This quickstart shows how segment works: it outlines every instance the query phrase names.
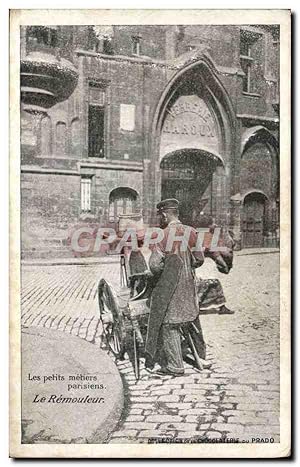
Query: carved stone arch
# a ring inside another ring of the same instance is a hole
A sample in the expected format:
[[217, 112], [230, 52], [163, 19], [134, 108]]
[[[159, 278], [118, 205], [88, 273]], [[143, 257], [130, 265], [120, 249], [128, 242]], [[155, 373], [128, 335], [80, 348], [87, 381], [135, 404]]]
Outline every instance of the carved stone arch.
[[242, 135], [241, 144], [241, 154], [252, 144], [259, 141], [264, 142], [271, 145], [278, 154], [279, 148], [279, 144], [277, 140], [273, 134], [269, 130], [263, 126], [258, 125], [246, 129]]
[[[169, 152], [172, 153], [178, 149], [174, 146], [161, 151], [162, 137], [162, 130], [165, 124], [167, 114], [182, 97], [193, 98], [200, 98], [215, 124], [214, 128], [217, 134], [217, 145], [207, 147], [207, 140], [197, 144], [193, 141], [189, 141], [187, 146], [183, 141], [180, 149], [186, 153], [187, 148], [191, 151], [197, 150], [206, 153], [215, 153], [221, 156], [224, 162], [225, 168], [218, 166], [213, 176], [209, 181], [215, 194], [214, 205], [213, 209], [217, 222], [227, 221], [229, 208], [229, 195], [230, 159], [234, 149], [234, 140], [236, 121], [234, 110], [229, 96], [217, 75], [217, 69], [208, 54], [203, 51], [199, 52], [197, 59], [186, 61], [182, 67], [175, 73], [166, 86], [158, 102], [152, 123], [151, 142], [151, 154], [154, 166], [154, 180], [151, 198], [157, 200], [161, 197], [161, 182], [160, 159]], [[176, 130], [170, 132], [176, 133]]]
[[110, 224], [114, 224], [117, 228], [120, 218], [124, 215], [130, 217], [140, 211], [140, 196], [137, 190], [129, 186], [119, 186], [119, 187], [112, 189], [109, 194], [109, 208], [108, 219]]
[[262, 198], [266, 201], [269, 201], [269, 198], [263, 190], [255, 189], [251, 189], [246, 192], [241, 196], [241, 200], [242, 204], [244, 204], [247, 197], [251, 196], [256, 194], [256, 195], [261, 197]]
[[65, 155], [67, 152], [67, 127], [66, 122], [62, 121], [57, 121], [55, 129], [55, 151], [56, 155]]
[[122, 192], [130, 194], [137, 199], [140, 197], [139, 192], [134, 188], [128, 185], [121, 185], [123, 186], [119, 186], [111, 190], [109, 194], [109, 199], [115, 198], [119, 194]]
[[[268, 194], [272, 198], [279, 198], [279, 146], [278, 142], [274, 136], [269, 130], [262, 126], [258, 125], [245, 130], [242, 136], [241, 147], [241, 171], [243, 166], [243, 161], [250, 151], [253, 151], [260, 146], [263, 150], [264, 147], [266, 149], [262, 152], [268, 153], [271, 159], [271, 165], [270, 171], [272, 188]], [[259, 173], [259, 167], [258, 170]]]
[[204, 54], [197, 60], [187, 64], [177, 71], [168, 83], [162, 93], [156, 108], [152, 123], [151, 138], [151, 154], [153, 155], [158, 153], [159, 138], [166, 109], [172, 98], [179, 89], [183, 82], [189, 78], [191, 72], [197, 75], [208, 98], [208, 101], [212, 107], [214, 112], [218, 118], [219, 124], [225, 128], [229, 146], [232, 141], [230, 128], [235, 128], [236, 122], [235, 114], [231, 100], [226, 90], [217, 75], [217, 71], [215, 66], [208, 54]]

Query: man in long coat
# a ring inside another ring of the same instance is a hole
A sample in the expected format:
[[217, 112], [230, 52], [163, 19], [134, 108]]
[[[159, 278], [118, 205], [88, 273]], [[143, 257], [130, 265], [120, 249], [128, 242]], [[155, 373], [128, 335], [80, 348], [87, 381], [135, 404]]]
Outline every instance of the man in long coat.
[[182, 375], [184, 371], [181, 342], [184, 330], [188, 330], [198, 349], [199, 360], [203, 359], [203, 367], [207, 367], [204, 362], [205, 354], [205, 345], [199, 319], [199, 305], [196, 291], [194, 269], [202, 265], [205, 260], [201, 249], [197, 248], [198, 251], [192, 251], [197, 241], [197, 234], [194, 229], [181, 223], [178, 217], [179, 205], [177, 199], [168, 199], [160, 202], [157, 206], [161, 226], [164, 230], [164, 239], [157, 244], [152, 252], [149, 262], [150, 269], [157, 282], [152, 292], [146, 344], [146, 368], [151, 369], [158, 359], [161, 364], [161, 369], [157, 373], [161, 374]]

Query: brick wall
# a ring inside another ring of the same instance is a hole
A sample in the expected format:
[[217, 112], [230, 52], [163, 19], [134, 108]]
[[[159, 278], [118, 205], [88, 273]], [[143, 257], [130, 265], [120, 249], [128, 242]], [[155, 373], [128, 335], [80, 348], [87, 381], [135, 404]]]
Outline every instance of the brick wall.
[[241, 192], [245, 193], [250, 190], [262, 190], [269, 198], [272, 197], [273, 186], [276, 185], [276, 177], [273, 173], [275, 169], [273, 166], [271, 153], [267, 146], [260, 143], [256, 143], [244, 152], [242, 157], [240, 178]]
[[70, 227], [77, 221], [80, 207], [80, 176], [53, 174], [23, 173], [21, 181], [22, 186], [21, 207], [22, 252], [25, 257], [56, 257], [68, 255], [68, 250], [66, 246], [66, 242]]
[[[131, 37], [136, 27], [115, 28], [116, 53], [119, 51], [129, 56], [128, 61], [111, 58], [100, 58], [95, 55], [80, 56], [75, 59], [80, 73], [78, 86], [68, 100], [58, 104], [47, 110], [47, 114], [50, 119], [50, 152], [52, 157], [67, 156], [76, 159], [87, 157], [87, 122], [88, 100], [88, 81], [92, 79], [106, 81], [109, 93], [109, 104], [107, 110], [107, 158], [123, 159], [126, 152], [131, 160], [141, 160], [149, 157], [145, 141], [148, 137], [153, 115], [160, 96], [169, 79], [176, 72], [154, 63], [144, 63], [137, 61], [130, 61], [131, 53]], [[230, 96], [238, 114], [277, 117], [270, 102], [266, 100], [270, 85], [265, 79], [264, 73], [276, 75], [270, 64], [274, 55], [269, 42], [260, 40], [262, 62], [257, 64], [254, 71], [259, 96], [245, 96], [242, 91], [242, 76], [233, 72], [234, 68], [241, 71], [239, 55], [239, 28], [232, 26], [186, 26], [182, 39], [176, 32], [177, 55], [185, 52], [189, 43], [197, 42], [208, 46], [208, 50], [217, 66], [231, 68], [233, 73], [221, 73], [219, 77]], [[140, 27], [139, 29], [145, 43], [154, 50], [156, 45], [158, 52], [148, 53], [153, 58], [164, 58], [164, 51], [166, 40], [166, 30], [161, 27]], [[135, 131], [120, 130], [120, 104], [130, 104], [135, 106]], [[89, 46], [84, 40], [87, 34], [78, 27], [74, 40], [76, 46]], [[29, 146], [23, 149], [29, 154], [43, 155], [39, 135], [37, 135], [36, 147]], [[57, 143], [57, 133], [61, 127], [65, 124], [65, 150]], [[39, 124], [34, 117], [31, 116], [33, 132], [39, 132]], [[266, 56], [267, 62], [265, 68], [262, 59]], [[275, 61], [274, 68], [278, 67]]]
[[[114, 159], [124, 159], [124, 154], [127, 153], [130, 160], [142, 161], [146, 156], [148, 158], [146, 141], [151, 125], [152, 118], [161, 93], [166, 83], [166, 74], [163, 67], [155, 64], [147, 64], [136, 62], [99, 59], [90, 56], [80, 58], [84, 72], [82, 87], [82, 99], [86, 101], [87, 84], [89, 80], [107, 80], [108, 105], [106, 110], [107, 114], [107, 125], [109, 126], [107, 140], [107, 157]], [[122, 104], [133, 105], [135, 114], [134, 131], [128, 131], [120, 128], [120, 107]], [[80, 117], [85, 123], [87, 120], [87, 105], [82, 104], [82, 112]]]
[[[73, 60], [79, 71], [78, 85], [73, 93], [66, 101], [58, 103], [41, 114], [22, 113], [22, 162], [26, 170], [22, 177], [22, 214], [23, 250], [25, 256], [61, 256], [70, 254], [65, 244], [66, 230], [69, 226], [82, 221], [80, 209], [80, 175], [88, 172], [80, 166], [86, 161], [96, 163], [87, 170], [93, 180], [91, 222], [107, 223], [109, 192], [118, 187], [129, 187], [140, 193], [140, 202], [146, 221], [153, 211], [153, 207], [160, 197], [160, 188], [156, 183], [159, 166], [151, 152], [153, 118], [160, 98], [168, 82], [179, 69], [160, 62], [184, 54], [192, 45], [205, 46], [219, 71], [214, 70], [230, 97], [235, 114], [254, 116], [248, 126], [258, 125], [254, 118], [277, 117], [270, 98], [270, 82], [276, 78], [278, 62], [274, 60], [271, 32], [266, 32], [265, 40], [261, 42], [261, 64], [256, 65], [255, 74], [259, 96], [248, 96], [243, 94], [239, 44], [240, 30], [235, 26], [203, 26], [180, 27], [148, 26], [115, 27], [113, 42], [114, 54], [106, 57], [92, 52], [90, 38], [87, 26], [73, 28]], [[90, 80], [102, 83], [106, 91], [105, 137], [107, 162], [112, 161], [112, 167], [98, 167], [97, 162], [88, 157], [88, 88]], [[235, 128], [225, 129], [233, 138], [232, 149], [224, 156], [229, 157], [231, 196], [239, 191], [241, 174], [241, 187], [266, 185], [264, 170], [256, 181], [253, 170], [241, 162], [240, 143], [241, 123]], [[134, 106], [134, 129], [130, 131], [120, 128], [120, 110], [122, 104]], [[144, 164], [144, 179], [142, 169], [113, 169], [113, 162], [126, 160]], [[135, 34], [141, 36], [141, 54], [151, 57], [154, 61], [132, 56], [132, 38]], [[29, 173], [31, 166], [39, 172], [51, 169], [53, 173]], [[213, 182], [213, 198], [216, 203], [217, 189]], [[254, 158], [257, 168], [260, 163], [259, 158]], [[72, 175], [63, 174], [65, 170], [72, 171]]]
[[138, 204], [141, 209], [143, 202], [143, 176], [142, 172], [127, 171], [123, 170], [101, 169], [95, 169], [94, 186], [94, 199], [93, 201], [95, 217], [100, 224], [107, 225], [108, 221], [109, 197], [111, 191], [117, 188], [124, 187], [130, 188], [136, 191], [139, 196], [139, 200]]
[[22, 248], [23, 256], [27, 258], [42, 257], [53, 258], [57, 257], [74, 256], [68, 245], [68, 238], [74, 226], [88, 224], [108, 225], [109, 195], [113, 189], [121, 187], [129, 187], [139, 194], [137, 208], [141, 210], [143, 201], [143, 173], [127, 170], [93, 169], [81, 170], [83, 174], [92, 174], [93, 178], [91, 198], [91, 214], [85, 215], [81, 212], [80, 175], [69, 175], [50, 173], [23, 173], [21, 182], [22, 186], [21, 206], [22, 220]]
[[132, 56], [132, 36], [140, 36], [140, 42], [141, 50], [140, 55], [158, 59], [165, 59], [165, 39], [166, 29], [162, 26], [157, 26], [120, 26], [114, 28], [114, 37], [112, 42], [114, 53], [128, 56]]

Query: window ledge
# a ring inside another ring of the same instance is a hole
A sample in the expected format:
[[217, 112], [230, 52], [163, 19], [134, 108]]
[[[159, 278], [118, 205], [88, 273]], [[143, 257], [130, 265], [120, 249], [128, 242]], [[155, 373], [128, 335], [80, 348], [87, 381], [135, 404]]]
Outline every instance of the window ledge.
[[243, 91], [242, 94], [247, 97], [251, 97], [260, 98], [261, 96], [261, 95], [257, 93], [247, 92]]
[[240, 55], [240, 59], [244, 60], [253, 61], [254, 61], [254, 58], [250, 56], [246, 55]]
[[91, 219], [95, 219], [98, 217], [95, 214], [90, 211], [81, 211], [80, 216], [79, 214], [79, 219], [82, 220]]
[[127, 129], [129, 130], [123, 128], [119, 128], [119, 133], [124, 134], [128, 134], [128, 133], [132, 134], [135, 133], [135, 129], [131, 130]]

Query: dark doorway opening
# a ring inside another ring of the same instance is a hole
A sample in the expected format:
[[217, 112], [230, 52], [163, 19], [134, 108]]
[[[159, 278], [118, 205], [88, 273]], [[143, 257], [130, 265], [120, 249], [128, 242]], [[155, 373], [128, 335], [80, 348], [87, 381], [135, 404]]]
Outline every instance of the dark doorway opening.
[[176, 151], [164, 157], [161, 163], [161, 180], [162, 185], [161, 194], [162, 199], [171, 198], [177, 198], [180, 204], [180, 218], [183, 223], [196, 227], [200, 226], [205, 217], [211, 217], [213, 213], [213, 188], [212, 190], [213, 175], [217, 166], [221, 164], [218, 157], [205, 151], [192, 149], [185, 149]]
[[255, 192], [246, 196], [244, 200], [242, 221], [243, 243], [243, 248], [260, 248], [264, 246], [264, 238], [266, 218], [266, 198], [264, 194]]

